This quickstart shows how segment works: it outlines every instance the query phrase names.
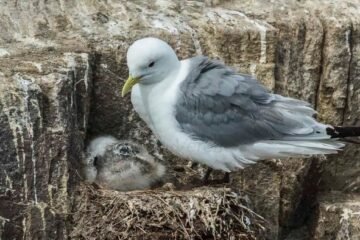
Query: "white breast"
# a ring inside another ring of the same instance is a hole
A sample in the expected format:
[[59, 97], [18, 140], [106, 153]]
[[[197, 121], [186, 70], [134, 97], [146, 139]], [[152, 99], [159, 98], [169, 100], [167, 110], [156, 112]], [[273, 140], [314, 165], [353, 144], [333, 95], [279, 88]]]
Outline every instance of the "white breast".
[[144, 121], [145, 121], [149, 128], [153, 131], [152, 121], [151, 120], [148, 110], [148, 102], [144, 99], [147, 94], [143, 93], [145, 92], [143, 91], [147, 89], [142, 89], [142, 91], [141, 91], [139, 83], [132, 88], [131, 95], [131, 101], [135, 111], [137, 112], [142, 119]]

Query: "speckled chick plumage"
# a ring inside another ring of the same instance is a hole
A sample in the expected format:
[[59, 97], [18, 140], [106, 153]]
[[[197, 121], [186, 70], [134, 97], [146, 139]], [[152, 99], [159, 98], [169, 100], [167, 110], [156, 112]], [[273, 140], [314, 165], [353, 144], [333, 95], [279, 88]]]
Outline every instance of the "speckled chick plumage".
[[165, 167], [154, 159], [147, 151], [144, 147], [136, 143], [130, 141], [118, 140], [110, 136], [101, 136], [91, 141], [87, 149], [87, 164], [84, 170], [85, 179], [89, 182], [94, 182], [105, 188], [123, 191], [137, 190], [150, 188], [155, 183], [165, 174]]

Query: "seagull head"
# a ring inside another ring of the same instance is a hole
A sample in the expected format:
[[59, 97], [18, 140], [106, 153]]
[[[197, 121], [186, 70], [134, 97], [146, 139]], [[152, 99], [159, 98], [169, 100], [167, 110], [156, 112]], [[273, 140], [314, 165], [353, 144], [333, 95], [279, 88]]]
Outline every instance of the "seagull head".
[[173, 49], [165, 42], [159, 39], [150, 37], [137, 40], [129, 47], [127, 54], [127, 63], [129, 71], [129, 76], [123, 87], [122, 92], [122, 97], [132, 90], [130, 89], [136, 84], [142, 84], [144, 85], [155, 84], [165, 79], [175, 70], [179, 67], [180, 63]]

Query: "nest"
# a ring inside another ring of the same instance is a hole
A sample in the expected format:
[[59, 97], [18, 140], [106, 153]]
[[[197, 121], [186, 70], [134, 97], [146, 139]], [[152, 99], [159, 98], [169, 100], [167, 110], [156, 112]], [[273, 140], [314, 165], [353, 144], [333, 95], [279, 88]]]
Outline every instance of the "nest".
[[75, 207], [72, 216], [73, 228], [71, 234], [71, 239], [257, 239], [265, 234], [264, 219], [248, 208], [246, 199], [228, 188], [211, 188], [207, 187], [195, 189], [188, 191], [173, 191], [157, 190], [122, 192], [98, 189], [88, 185], [81, 185], [80, 193], [75, 202]]

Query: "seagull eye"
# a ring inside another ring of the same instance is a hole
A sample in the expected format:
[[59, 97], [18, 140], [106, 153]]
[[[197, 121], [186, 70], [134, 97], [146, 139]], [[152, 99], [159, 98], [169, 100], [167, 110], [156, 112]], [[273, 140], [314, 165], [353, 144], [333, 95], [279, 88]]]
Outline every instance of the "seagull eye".
[[155, 63], [154, 61], [152, 62], [147, 66], [149, 67], [153, 67]]

